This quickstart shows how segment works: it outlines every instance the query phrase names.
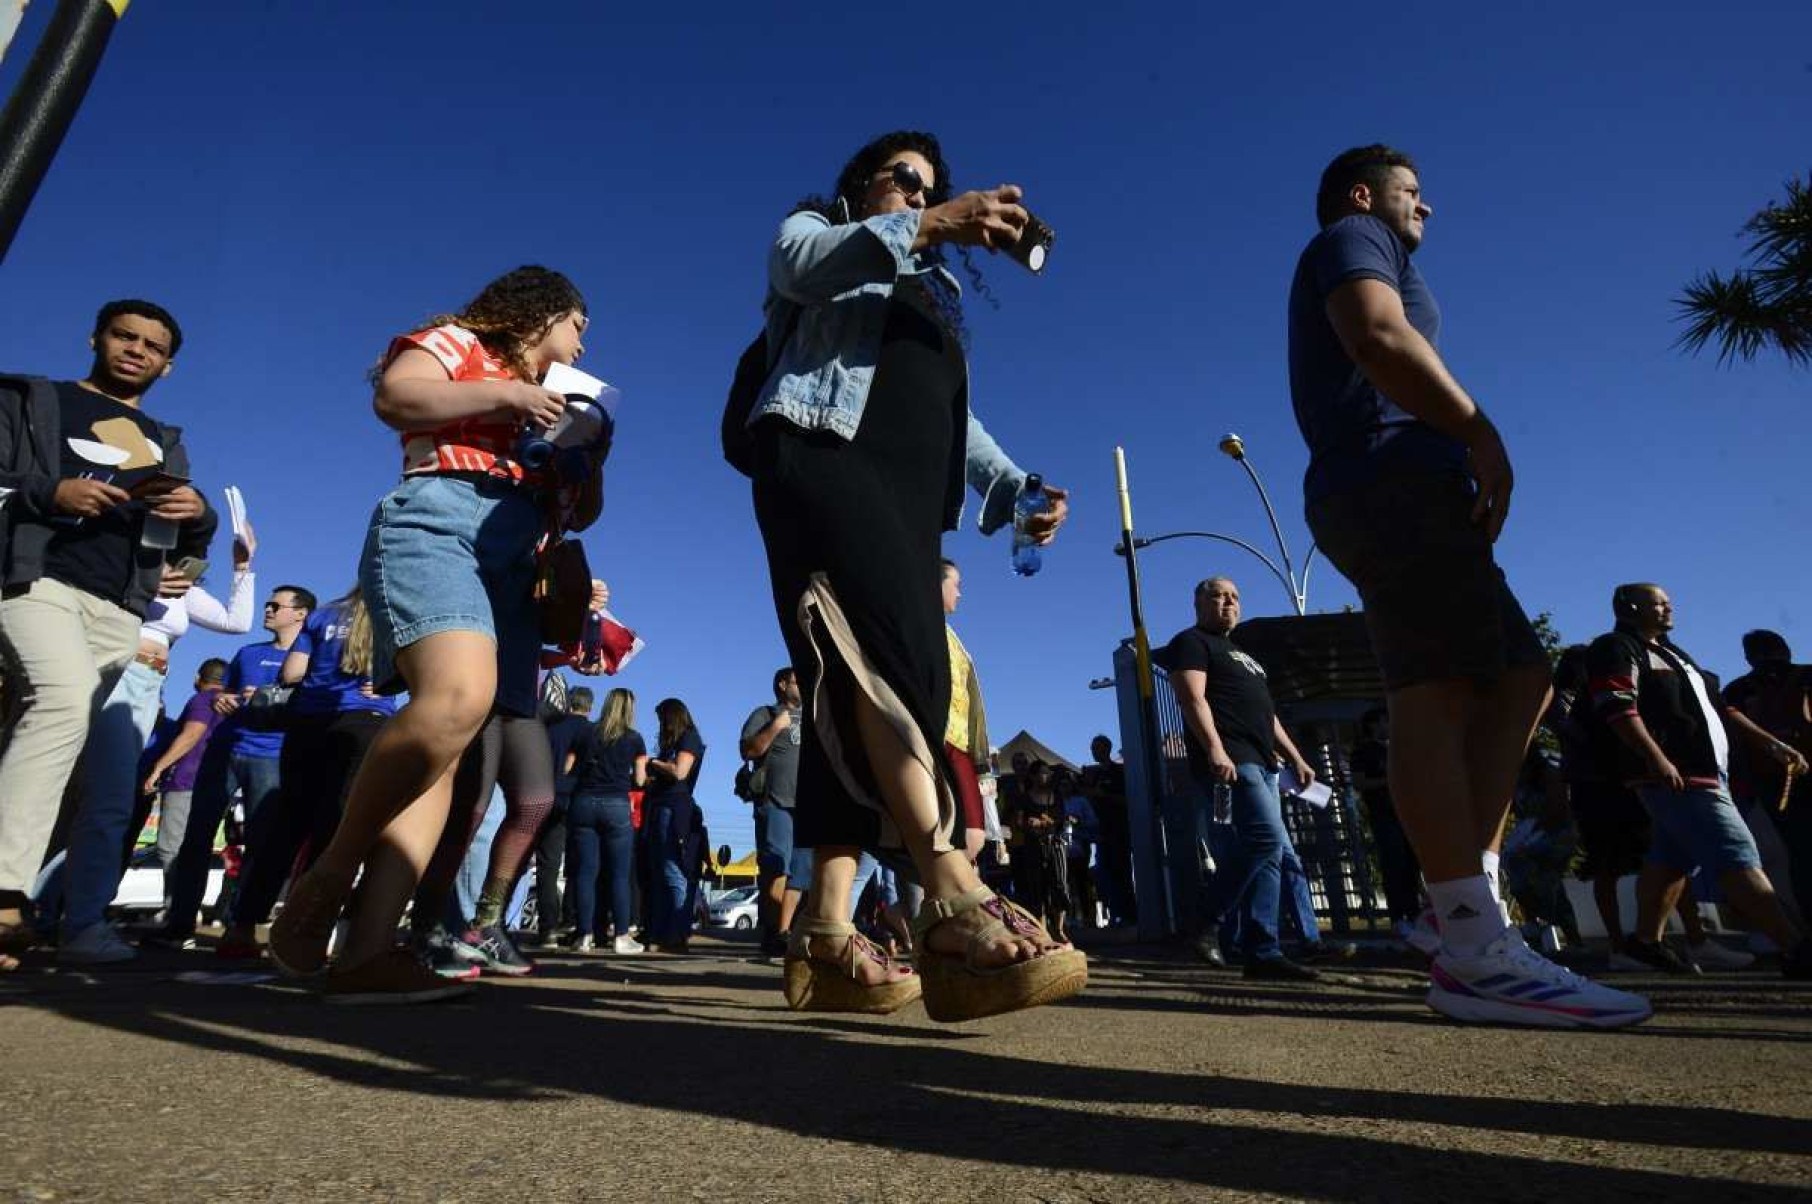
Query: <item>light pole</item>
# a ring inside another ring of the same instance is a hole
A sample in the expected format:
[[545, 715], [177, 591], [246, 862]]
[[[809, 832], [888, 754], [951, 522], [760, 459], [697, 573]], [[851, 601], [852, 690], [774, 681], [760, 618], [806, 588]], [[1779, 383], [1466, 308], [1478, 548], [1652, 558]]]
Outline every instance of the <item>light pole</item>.
[[[1183, 531], [1132, 540], [1132, 549], [1138, 549], [1176, 538], [1204, 538], [1229, 544], [1247, 551], [1265, 565], [1285, 588], [1298, 617], [1306, 614], [1308, 576], [1317, 548], [1312, 542], [1299, 577], [1273, 506], [1261, 479], [1246, 453], [1242, 438], [1236, 433], [1229, 432], [1218, 443], [1219, 450], [1244, 468], [1258, 493], [1271, 526], [1282, 565], [1248, 541], [1222, 533], [1205, 531]], [[1117, 555], [1127, 556], [1125, 542], [1115, 548]]]

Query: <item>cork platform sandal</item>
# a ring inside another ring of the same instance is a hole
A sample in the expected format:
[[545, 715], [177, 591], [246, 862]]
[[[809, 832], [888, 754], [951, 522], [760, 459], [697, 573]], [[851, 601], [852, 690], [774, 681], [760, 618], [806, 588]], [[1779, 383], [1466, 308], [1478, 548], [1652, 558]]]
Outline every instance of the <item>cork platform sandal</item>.
[[[957, 1022], [978, 1019], [1056, 1002], [1079, 993], [1087, 983], [1087, 959], [1079, 950], [1056, 943], [1034, 916], [984, 886], [942, 901], [927, 897], [912, 926], [917, 962], [923, 981], [923, 998], [928, 1016], [939, 1022]], [[976, 965], [976, 954], [1003, 937], [1027, 939], [1043, 950], [1029, 959], [998, 966]], [[948, 923], [967, 935], [966, 949], [960, 954], [935, 950], [926, 938], [932, 930]]]
[[[784, 965], [784, 994], [790, 1010], [876, 1014], [889, 1014], [921, 997], [921, 977], [883, 952], [849, 923], [796, 916]], [[841, 954], [830, 960], [812, 956], [809, 948], [814, 937], [844, 939]], [[857, 979], [858, 962], [879, 963], [889, 976], [878, 984], [868, 985]]]

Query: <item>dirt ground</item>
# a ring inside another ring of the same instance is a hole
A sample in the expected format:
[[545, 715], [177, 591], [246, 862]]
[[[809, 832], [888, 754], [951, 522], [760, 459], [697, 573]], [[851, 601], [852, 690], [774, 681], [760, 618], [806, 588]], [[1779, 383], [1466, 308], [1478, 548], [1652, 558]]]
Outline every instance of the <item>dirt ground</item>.
[[1379, 954], [1310, 986], [1251, 985], [1166, 948], [1118, 947], [1096, 953], [1090, 990], [1065, 1006], [959, 1026], [934, 1026], [916, 1006], [890, 1019], [789, 1014], [778, 993], [779, 968], [739, 942], [701, 939], [689, 957], [549, 957], [527, 980], [487, 982], [470, 1002], [400, 1009], [336, 1009], [283, 982], [188, 981], [223, 970], [207, 951], [151, 956], [120, 970], [61, 971], [41, 959], [0, 980], [0, 1060], [9, 1116], [0, 1148], [0, 1200], [315, 1200], [1114, 1201], [1229, 1199], [1452, 1200], [1797, 1200], [1812, 1198], [1812, 988], [1759, 970], [1698, 979], [1633, 979], [1658, 1005], [1648, 1025], [1622, 1033], [1533, 1032], [1457, 1027], [1425, 1010], [1419, 971]]

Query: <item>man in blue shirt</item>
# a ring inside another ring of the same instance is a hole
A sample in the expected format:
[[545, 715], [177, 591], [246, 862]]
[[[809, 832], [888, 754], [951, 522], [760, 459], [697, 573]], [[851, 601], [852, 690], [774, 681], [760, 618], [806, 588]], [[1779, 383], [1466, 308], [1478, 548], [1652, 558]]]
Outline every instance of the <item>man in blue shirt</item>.
[[215, 710], [226, 717], [212, 735], [196, 781], [182, 847], [167, 875], [171, 893], [163, 930], [153, 943], [181, 948], [191, 945], [206, 882], [214, 837], [237, 792], [243, 808], [248, 844], [253, 844], [258, 815], [280, 786], [279, 762], [283, 732], [248, 725], [244, 705], [259, 687], [277, 685], [288, 652], [318, 601], [312, 592], [294, 585], [276, 586], [264, 608], [263, 626], [273, 637], [270, 641], [242, 647], [230, 661], [225, 688], [215, 700]]
[[1289, 299], [1289, 368], [1294, 411], [1312, 458], [1305, 480], [1308, 523], [1320, 547], [1358, 590], [1386, 688], [1392, 733], [1387, 777], [1398, 814], [1424, 870], [1440, 943], [1431, 968], [1430, 1006], [1455, 1019], [1527, 1025], [1613, 1027], [1641, 1022], [1651, 1013], [1647, 1000], [1581, 979], [1530, 950], [1508, 923], [1495, 883], [1499, 842], [1520, 765], [1550, 689], [1545, 651], [1492, 556], [1507, 513], [1515, 479], [1503, 441], [1492, 422], [1449, 372], [1436, 348], [1441, 320], [1432, 294], [1413, 261], [1431, 214], [1412, 159], [1384, 145], [1347, 150], [1322, 173], [1316, 208], [1320, 230], [1300, 256]]

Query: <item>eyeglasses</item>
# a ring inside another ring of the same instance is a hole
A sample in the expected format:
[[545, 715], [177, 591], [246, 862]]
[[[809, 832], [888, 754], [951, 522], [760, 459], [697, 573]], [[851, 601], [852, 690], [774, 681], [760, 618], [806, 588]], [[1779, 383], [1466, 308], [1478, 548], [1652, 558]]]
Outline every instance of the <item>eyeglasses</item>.
[[908, 197], [924, 192], [927, 186], [919, 170], [908, 162], [900, 161], [876, 174], [888, 176], [893, 184], [904, 195]]
[[268, 602], [263, 606], [266, 613], [288, 609], [294, 611], [302, 608], [291, 604], [283, 604], [273, 600]]

